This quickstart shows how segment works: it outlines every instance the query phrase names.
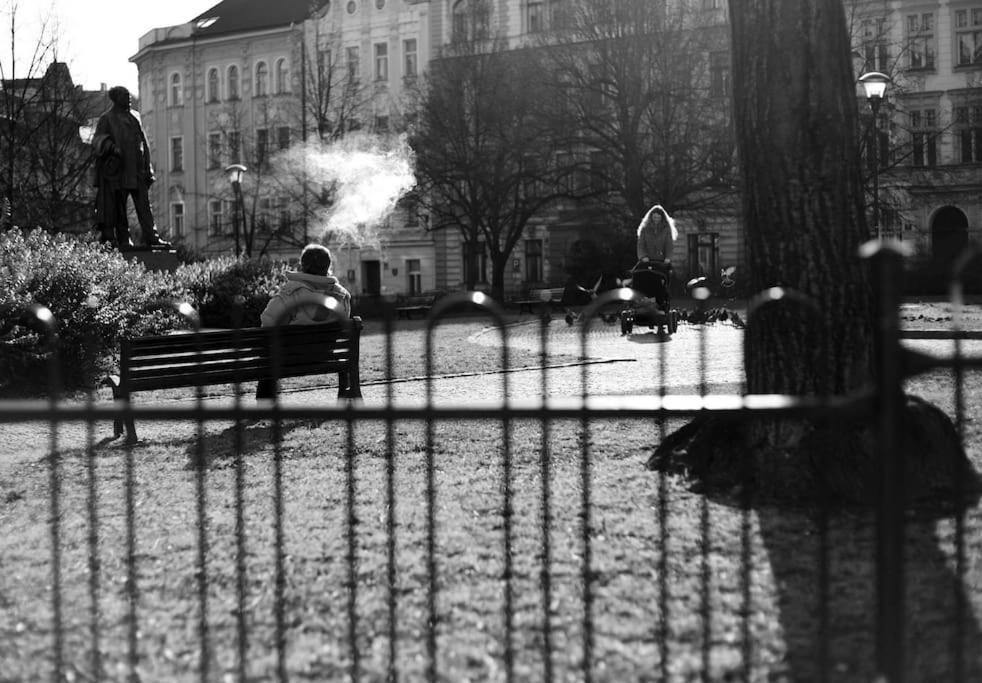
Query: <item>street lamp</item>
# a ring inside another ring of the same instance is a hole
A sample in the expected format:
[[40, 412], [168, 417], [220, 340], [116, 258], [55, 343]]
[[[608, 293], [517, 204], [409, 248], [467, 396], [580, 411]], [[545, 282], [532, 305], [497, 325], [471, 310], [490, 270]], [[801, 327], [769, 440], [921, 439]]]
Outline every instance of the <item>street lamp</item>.
[[879, 163], [878, 112], [884, 98], [886, 89], [891, 81], [890, 77], [880, 72], [870, 72], [860, 76], [859, 81], [863, 86], [868, 103], [872, 113], [872, 123], [873, 141], [871, 145], [874, 187], [873, 192], [873, 221], [877, 239], [881, 239], [881, 232], [879, 210], [879, 185], [878, 181]]
[[235, 207], [233, 211], [233, 229], [235, 241], [235, 246], [236, 256], [241, 255], [240, 242], [240, 216], [244, 216], [244, 210], [242, 197], [241, 184], [242, 177], [248, 168], [241, 164], [231, 164], [224, 169], [232, 186], [235, 199]]

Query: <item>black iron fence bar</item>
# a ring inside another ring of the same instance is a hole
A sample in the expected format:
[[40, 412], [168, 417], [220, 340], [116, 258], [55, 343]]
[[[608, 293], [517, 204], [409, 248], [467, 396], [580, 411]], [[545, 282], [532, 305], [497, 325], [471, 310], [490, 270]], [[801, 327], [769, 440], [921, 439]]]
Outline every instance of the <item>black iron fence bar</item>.
[[873, 249], [869, 243], [864, 248], [863, 256], [871, 261], [874, 292], [874, 342], [878, 351], [876, 371], [878, 440], [876, 448], [879, 479], [876, 523], [876, 584], [876, 669], [878, 677], [889, 683], [901, 683], [904, 679], [904, 655], [905, 575], [904, 554], [905, 520], [904, 444], [897, 436], [897, 427], [903, 423], [904, 396], [902, 367], [903, 355], [899, 344], [900, 324], [899, 316], [900, 300], [899, 284], [903, 266], [903, 257], [900, 250], [889, 245], [879, 244]]
[[[554, 678], [553, 663], [552, 608], [552, 543], [551, 532], [553, 515], [551, 506], [552, 484], [551, 451], [551, 422], [547, 417], [541, 420], [541, 433], [539, 466], [541, 479], [540, 526], [542, 559], [540, 569], [540, 588], [542, 595], [543, 663], [543, 683], [551, 683]], [[548, 364], [548, 341], [547, 327], [550, 320], [544, 315], [539, 317], [540, 361], [543, 368], [540, 374], [541, 382], [541, 396], [549, 395]]]
[[[964, 280], [971, 264], [977, 262], [982, 252], [982, 246], [973, 241], [958, 257], [954, 265], [949, 299], [954, 305], [952, 325], [954, 334], [954, 380], [955, 426], [960, 444], [965, 444], [965, 368], [962, 350], [962, 340], [970, 337], [963, 336], [961, 315], [964, 302]], [[959, 506], [955, 513], [955, 573], [952, 587], [954, 594], [954, 612], [955, 626], [952, 647], [954, 666], [953, 680], [957, 683], [965, 680], [966, 670], [964, 632], [968, 611], [967, 598], [963, 590], [967, 569], [965, 534], [965, 520], [967, 512], [963, 506]], [[956, 493], [960, 499], [964, 496], [967, 483], [964, 478], [958, 477], [956, 483]]]

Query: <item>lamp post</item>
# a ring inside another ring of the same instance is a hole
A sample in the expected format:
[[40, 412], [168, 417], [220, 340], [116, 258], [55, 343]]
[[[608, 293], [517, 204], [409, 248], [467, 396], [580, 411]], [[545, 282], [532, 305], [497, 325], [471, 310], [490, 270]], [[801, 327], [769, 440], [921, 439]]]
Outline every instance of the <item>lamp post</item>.
[[241, 255], [240, 236], [240, 216], [244, 215], [241, 185], [242, 176], [247, 169], [243, 164], [231, 164], [224, 169], [227, 174], [232, 187], [235, 200], [235, 207], [233, 211], [233, 228], [235, 243], [235, 248], [236, 256]]
[[873, 140], [871, 145], [873, 173], [873, 216], [874, 228], [877, 239], [881, 239], [881, 231], [879, 209], [879, 184], [878, 180], [879, 166], [878, 112], [884, 98], [886, 89], [891, 80], [888, 75], [878, 72], [870, 72], [860, 76], [859, 81], [863, 87], [872, 115], [872, 124]]

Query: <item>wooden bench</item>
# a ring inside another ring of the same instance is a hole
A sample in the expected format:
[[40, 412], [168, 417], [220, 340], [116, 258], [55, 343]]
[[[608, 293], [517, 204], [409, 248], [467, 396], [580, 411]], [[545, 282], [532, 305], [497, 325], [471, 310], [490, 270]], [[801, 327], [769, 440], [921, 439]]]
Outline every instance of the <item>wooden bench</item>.
[[395, 309], [398, 318], [411, 319], [415, 313], [419, 313], [421, 317], [425, 317], [431, 309], [437, 298], [437, 294], [423, 294], [403, 297], [398, 301]]
[[[361, 399], [359, 367], [361, 319], [353, 316], [349, 325], [335, 321], [318, 324], [208, 331], [133, 338], [121, 342], [120, 375], [107, 378], [115, 399], [129, 401], [132, 394], [139, 391], [248, 382], [276, 376], [281, 378], [338, 373], [338, 400]], [[127, 443], [136, 442], [137, 436], [132, 417], [125, 420]], [[280, 362], [278, 372], [274, 372], [274, 353], [277, 331], [279, 335]], [[123, 421], [116, 420], [115, 437], [123, 433]]]

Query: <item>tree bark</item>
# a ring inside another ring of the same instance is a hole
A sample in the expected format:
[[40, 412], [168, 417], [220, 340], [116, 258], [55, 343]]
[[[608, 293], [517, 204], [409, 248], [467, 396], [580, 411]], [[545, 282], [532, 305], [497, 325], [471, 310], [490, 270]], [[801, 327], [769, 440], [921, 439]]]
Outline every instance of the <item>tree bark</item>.
[[[743, 186], [743, 213], [751, 291], [773, 293], [749, 308], [745, 339], [744, 362], [748, 393], [826, 397], [851, 394], [871, 385], [874, 371], [873, 298], [870, 280], [858, 251], [868, 238], [858, 146], [858, 109], [844, 9], [840, 0], [730, 0], [735, 128]], [[733, 420], [702, 416], [666, 439], [648, 462], [649, 468], [685, 471], [702, 487], [721, 489], [751, 483], [762, 497], [804, 499], [822, 494], [864, 503], [874, 502], [877, 480], [874, 428], [869, 419], [831, 424], [801, 418]], [[908, 469], [923, 467], [924, 452], [914, 453], [912, 443], [932, 450], [928, 466], [939, 476], [915, 478], [907, 496], [919, 498], [949, 494], [975, 475], [947, 417], [923, 402], [910, 398], [903, 412], [903, 459]], [[794, 295], [774, 296], [776, 286]]]

